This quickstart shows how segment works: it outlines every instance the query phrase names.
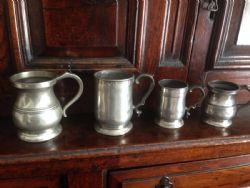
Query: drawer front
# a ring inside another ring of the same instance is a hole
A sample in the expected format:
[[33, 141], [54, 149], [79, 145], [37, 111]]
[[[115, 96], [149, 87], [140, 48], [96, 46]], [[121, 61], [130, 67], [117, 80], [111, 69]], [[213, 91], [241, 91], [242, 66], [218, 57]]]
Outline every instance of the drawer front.
[[[218, 187], [223, 188], [250, 187], [250, 155], [237, 157], [203, 161], [197, 162], [185, 163], [169, 165], [164, 165], [155, 167], [141, 168], [129, 170], [124, 170], [111, 172], [109, 178], [109, 187], [115, 188], [119, 187], [126, 188], [154, 188], [161, 187], [160, 182], [163, 177], [168, 177], [169, 181], [169, 185], [171, 184], [173, 188], [177, 187], [178, 188], [213, 188]], [[165, 181], [165, 187], [167, 188], [168, 182]]]
[[62, 187], [62, 185], [60, 179], [61, 178], [55, 177], [39, 177], [35, 178], [28, 178], [12, 179], [0, 180], [0, 187], [3, 188], [58, 188]]

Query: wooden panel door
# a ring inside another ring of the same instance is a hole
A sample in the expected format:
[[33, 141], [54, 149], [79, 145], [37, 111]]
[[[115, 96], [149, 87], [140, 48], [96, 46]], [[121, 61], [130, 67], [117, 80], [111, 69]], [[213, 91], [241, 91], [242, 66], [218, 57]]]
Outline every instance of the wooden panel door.
[[250, 5], [250, 0], [224, 0], [218, 1], [218, 10], [214, 12], [208, 10], [209, 1], [205, 0], [201, 2], [199, 9], [199, 14], [197, 22], [197, 28], [195, 34], [194, 44], [189, 74], [189, 82], [204, 83], [210, 80], [216, 79], [233, 81], [239, 84], [250, 84], [250, 38], [249, 31]]
[[174, 78], [179, 79], [186, 80], [191, 55], [192, 47], [192, 42], [194, 34], [198, 12], [199, 2], [195, 0], [161, 0], [157, 1], [153, 0], [148, 0], [148, 12], [146, 26], [146, 30], [144, 66], [143, 68], [146, 72], [150, 72], [154, 74], [157, 80], [165, 78]]

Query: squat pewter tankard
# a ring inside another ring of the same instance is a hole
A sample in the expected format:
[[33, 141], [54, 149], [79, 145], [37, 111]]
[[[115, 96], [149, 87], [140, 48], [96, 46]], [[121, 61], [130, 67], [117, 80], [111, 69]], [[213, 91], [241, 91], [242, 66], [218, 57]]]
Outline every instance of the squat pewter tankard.
[[[22, 72], [14, 75], [9, 78], [13, 84], [18, 90], [18, 95], [14, 105], [13, 114], [13, 120], [15, 124], [18, 129], [18, 135], [20, 139], [29, 142], [41, 142], [49, 140], [57, 136], [61, 133], [62, 129], [61, 125], [59, 124], [62, 116], [67, 117], [66, 111], [81, 95], [83, 91], [83, 84], [81, 80], [77, 75], [67, 72], [59, 76], [56, 73], [44, 71], [30, 71], [26, 72]], [[66, 78], [72, 78], [76, 80], [79, 86], [78, 91], [74, 98], [67, 103], [63, 109], [61, 107], [59, 102], [54, 93], [53, 86], [60, 80], [64, 79]]]
[[202, 120], [206, 123], [213, 126], [225, 128], [231, 125], [232, 123], [232, 119], [236, 116], [237, 106], [235, 97], [240, 89], [245, 89], [249, 91], [250, 91], [250, 87], [246, 85], [244, 85], [240, 86], [235, 83], [226, 81], [215, 80], [213, 81], [208, 82], [208, 94], [205, 100], [204, 101], [202, 108]]
[[[135, 109], [138, 115], [142, 112], [138, 108], [144, 105], [147, 98], [153, 90], [154, 86], [154, 80], [152, 76], [147, 74], [141, 74], [135, 79], [132, 73], [125, 72], [118, 70], [104, 70], [95, 73], [95, 114], [97, 121], [95, 125], [95, 130], [100, 133], [106, 135], [115, 136], [124, 135], [132, 129], [132, 124], [130, 121], [133, 113], [133, 109]], [[140, 103], [133, 107], [132, 99], [133, 83], [139, 84], [139, 80], [143, 77], [146, 77], [150, 79], [151, 83], [148, 91], [145, 95], [141, 100]]]
[[[156, 123], [160, 126], [164, 128], [174, 129], [182, 127], [184, 123], [183, 118], [185, 114], [185, 113], [189, 114], [190, 109], [193, 109], [197, 107], [205, 97], [205, 92], [203, 88], [199, 86], [196, 86], [190, 87], [184, 82], [179, 80], [169, 79], [164, 79], [159, 81], [159, 84], [161, 88], [160, 93], [160, 97], [157, 116], [156, 119]], [[186, 97], [188, 92], [192, 92], [194, 89], [198, 89], [201, 91], [202, 95], [201, 99], [197, 103], [192, 106], [188, 107], [186, 107]]]

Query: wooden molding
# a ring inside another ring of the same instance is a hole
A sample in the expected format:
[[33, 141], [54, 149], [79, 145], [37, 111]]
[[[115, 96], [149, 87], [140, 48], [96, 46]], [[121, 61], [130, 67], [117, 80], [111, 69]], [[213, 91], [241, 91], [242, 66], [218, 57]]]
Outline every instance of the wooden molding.
[[241, 12], [242, 12], [245, 6], [245, 1], [224, 0], [219, 2], [219, 10], [216, 14], [213, 32], [211, 39], [209, 54], [207, 60], [207, 64], [206, 68], [209, 70], [218, 69], [243, 69], [250, 68], [250, 56], [248, 52], [250, 50], [250, 46], [246, 45], [242, 46], [236, 44], [239, 32], [242, 16]]
[[179, 67], [184, 67], [188, 62], [190, 58], [191, 53], [192, 43], [187, 41], [191, 41], [194, 36], [195, 24], [194, 20], [196, 20], [198, 13], [199, 1], [177, 0], [170, 0], [165, 3], [164, 24], [163, 42], [161, 52], [161, 58], [160, 67], [170, 66]]

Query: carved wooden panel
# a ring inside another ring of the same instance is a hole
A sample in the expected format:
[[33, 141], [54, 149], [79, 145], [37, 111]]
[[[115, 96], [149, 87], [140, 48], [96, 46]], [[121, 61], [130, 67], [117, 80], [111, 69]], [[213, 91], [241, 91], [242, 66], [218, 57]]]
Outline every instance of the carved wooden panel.
[[144, 65], [145, 70], [153, 72], [156, 74], [158, 79], [165, 78], [176, 78], [186, 80], [188, 69], [192, 48], [192, 43], [195, 29], [196, 25], [196, 21], [198, 13], [199, 1], [195, 0], [166, 0], [158, 1], [148, 0], [149, 4], [147, 26], [146, 38], [145, 59], [146, 64]]
[[69, 0], [13, 0], [8, 2], [11, 31], [13, 45], [15, 49], [15, 56], [18, 69], [37, 67], [59, 69], [67, 67], [70, 62], [75, 69], [90, 69], [109, 68], [116, 67], [133, 69], [140, 68], [142, 52], [141, 44], [144, 38], [144, 34], [142, 29], [144, 22], [143, 22], [145, 11], [145, 0], [107, 0], [103, 1], [97, 0], [77, 0], [73, 1]]
[[250, 15], [250, 0], [241, 0], [237, 1], [231, 0], [224, 0], [219, 2], [219, 11], [215, 18], [215, 22], [209, 54], [207, 59], [208, 69], [243, 69], [250, 68], [250, 43], [246, 42], [250, 40], [249, 31], [248, 29], [250, 24], [248, 23]]
[[[241, 28], [248, 27], [248, 26], [244, 24], [244, 15], [247, 1], [243, 0], [222, 0], [218, 2], [218, 11], [214, 13], [205, 8], [203, 3], [200, 4], [196, 30], [195, 33], [195, 38], [193, 44], [192, 54], [189, 69], [188, 82], [207, 85], [205, 84], [211, 80], [225, 80], [234, 82], [238, 84], [250, 84], [250, 45], [245, 45], [239, 44], [238, 39], [242, 35]], [[240, 103], [244, 103], [249, 100], [249, 93], [245, 92], [240, 92], [237, 96]]]
[[[93, 57], [118, 56], [124, 54], [124, 46], [119, 50], [118, 45], [125, 45], [125, 33], [120, 31], [125, 31], [126, 22], [124, 12], [127, 8], [126, 5], [118, 12], [116, 3], [110, 3], [93, 6], [84, 6], [79, 0], [77, 4], [70, 1], [65, 1], [65, 4], [48, 1], [44, 0], [42, 4], [43, 10], [44, 22], [46, 54], [53, 56], [72, 57]], [[118, 41], [119, 36], [124, 41]], [[31, 0], [26, 2], [32, 2]]]
[[185, 42], [183, 42], [188, 36], [184, 32], [187, 27], [188, 13], [188, 0], [180, 1], [174, 1], [172, 0], [168, 2], [165, 7], [164, 24], [163, 45], [161, 55], [161, 60], [160, 65], [163, 66], [184, 66], [186, 62], [186, 59], [184, 58], [184, 54], [180, 54], [183, 52], [188, 52], [184, 50], [185, 44]]

